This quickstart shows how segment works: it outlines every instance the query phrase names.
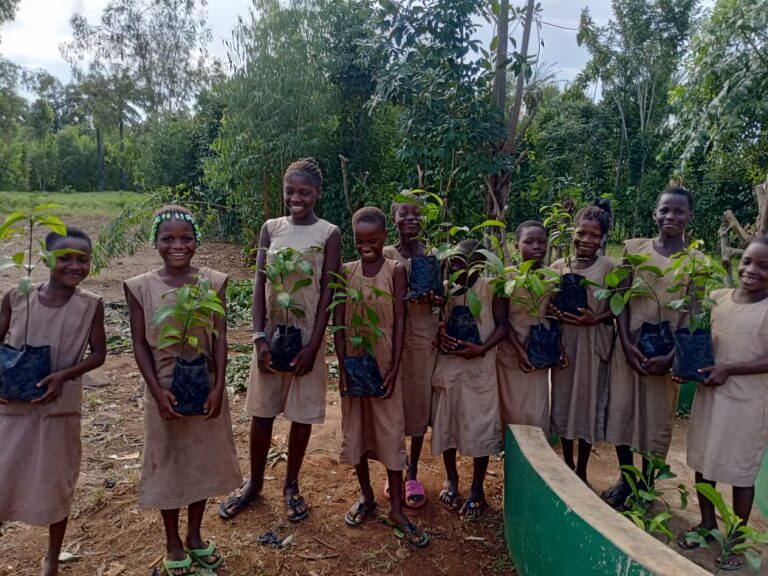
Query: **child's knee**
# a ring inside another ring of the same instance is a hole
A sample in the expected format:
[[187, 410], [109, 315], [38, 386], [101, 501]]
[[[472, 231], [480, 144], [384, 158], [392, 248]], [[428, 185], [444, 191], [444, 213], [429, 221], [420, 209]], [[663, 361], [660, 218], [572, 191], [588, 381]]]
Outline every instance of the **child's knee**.
[[252, 417], [252, 426], [256, 428], [271, 428], [275, 419], [274, 417], [267, 418], [261, 417]]

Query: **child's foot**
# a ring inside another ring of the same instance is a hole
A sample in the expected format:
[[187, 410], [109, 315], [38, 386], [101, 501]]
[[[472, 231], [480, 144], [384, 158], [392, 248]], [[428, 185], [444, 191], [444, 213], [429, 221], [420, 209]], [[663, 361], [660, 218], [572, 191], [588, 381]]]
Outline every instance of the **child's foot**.
[[198, 574], [198, 570], [189, 554], [183, 549], [175, 549], [173, 550], [168, 550], [162, 561], [162, 569], [161, 574], [164, 576], [189, 576]]
[[623, 508], [627, 499], [632, 493], [630, 486], [622, 476], [616, 483], [601, 493], [601, 498], [612, 507], [619, 510]]
[[286, 515], [288, 519], [293, 522], [298, 522], [308, 517], [309, 513], [309, 507], [299, 489], [298, 483], [294, 481], [284, 489], [284, 495], [286, 507]]
[[720, 556], [714, 561], [719, 570], [728, 571], [736, 571], [740, 570], [743, 566], [743, 560], [741, 555], [734, 554], [730, 554], [724, 558]]
[[[693, 550], [698, 549], [701, 545], [700, 540], [687, 535], [692, 532], [697, 532], [700, 530], [709, 530], [711, 529], [700, 524], [690, 528], [685, 532], [681, 533], [677, 539], [677, 546], [683, 550]], [[714, 537], [707, 533], [703, 538], [708, 542], [714, 539]]]
[[58, 576], [59, 572], [58, 570], [59, 566], [59, 562], [58, 557], [54, 557], [48, 554], [47, 553], [42, 562], [41, 572], [41, 576]]
[[461, 508], [459, 514], [466, 517], [469, 520], [476, 520], [483, 516], [486, 507], [486, 503], [483, 493], [471, 493]]
[[366, 501], [361, 499], [346, 512], [344, 516], [344, 520], [346, 525], [353, 528], [358, 527], [364, 523], [374, 514], [378, 504], [374, 501]]
[[195, 540], [189, 538], [186, 544], [186, 551], [197, 566], [210, 570], [215, 570], [223, 564], [223, 556], [217, 548], [215, 542], [211, 541], [206, 542], [199, 538]]
[[405, 482], [405, 504], [408, 508], [417, 509], [425, 505], [426, 499], [425, 491], [423, 486], [417, 479], [410, 479]]
[[439, 494], [439, 498], [444, 507], [452, 511], [457, 511], [460, 507], [460, 498], [458, 491], [457, 484], [447, 479], [443, 484], [443, 488]]
[[259, 496], [261, 489], [261, 485], [254, 485], [250, 479], [246, 481], [237, 489], [228, 494], [224, 501], [219, 505], [219, 515], [224, 519], [231, 519], [251, 505]]

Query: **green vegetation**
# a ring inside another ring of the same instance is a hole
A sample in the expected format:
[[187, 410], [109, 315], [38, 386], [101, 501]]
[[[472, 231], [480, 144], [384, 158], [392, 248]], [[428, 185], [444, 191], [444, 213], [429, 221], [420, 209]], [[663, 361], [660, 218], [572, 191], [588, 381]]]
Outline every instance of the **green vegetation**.
[[140, 201], [145, 195], [132, 192], [99, 192], [41, 193], [31, 194], [27, 192], [0, 192], [0, 216], [12, 211], [24, 209], [41, 202], [58, 204], [57, 215], [64, 217], [83, 216], [114, 217], [126, 206]]

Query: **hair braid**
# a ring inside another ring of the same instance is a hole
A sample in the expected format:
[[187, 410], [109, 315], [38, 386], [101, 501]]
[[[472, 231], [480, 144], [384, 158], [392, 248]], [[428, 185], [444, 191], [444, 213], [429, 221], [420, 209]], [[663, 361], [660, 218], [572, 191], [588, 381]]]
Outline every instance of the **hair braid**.
[[285, 178], [292, 174], [298, 174], [302, 176], [318, 189], [322, 187], [323, 182], [323, 178], [319, 163], [313, 158], [309, 157], [295, 161], [288, 166], [284, 175]]

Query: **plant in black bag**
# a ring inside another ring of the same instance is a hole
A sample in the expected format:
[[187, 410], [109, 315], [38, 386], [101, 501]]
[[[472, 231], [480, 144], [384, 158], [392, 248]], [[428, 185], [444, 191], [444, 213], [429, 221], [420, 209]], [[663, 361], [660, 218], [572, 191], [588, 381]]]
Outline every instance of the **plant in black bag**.
[[217, 293], [211, 289], [209, 280], [203, 277], [197, 277], [197, 282], [188, 284], [163, 294], [163, 300], [172, 294], [176, 296], [176, 302], [161, 305], [155, 312], [153, 319], [154, 325], [162, 325], [157, 346], [160, 350], [172, 346], [181, 346], [174, 368], [171, 391], [176, 399], [175, 412], [184, 415], [205, 415], [204, 406], [210, 391], [210, 379], [206, 356], [202, 353], [199, 338], [195, 333], [210, 332], [214, 337], [219, 335], [214, 326], [214, 315], [223, 317], [227, 314]]
[[682, 294], [681, 298], [668, 302], [667, 307], [673, 310], [687, 313], [689, 319], [687, 327], [676, 330], [674, 334], [675, 346], [675, 354], [672, 372], [679, 378], [701, 382], [707, 379], [707, 375], [699, 372], [699, 369], [714, 365], [715, 361], [710, 329], [710, 314], [714, 302], [709, 296], [713, 290], [725, 287], [725, 270], [719, 263], [700, 251], [704, 244], [702, 240], [695, 240], [685, 250], [673, 255], [669, 269], [672, 273], [673, 284], [667, 292]]
[[383, 386], [383, 378], [377, 362], [373, 354], [375, 345], [380, 338], [387, 338], [380, 328], [380, 319], [377, 313], [366, 301], [366, 295], [393, 300], [392, 295], [373, 285], [364, 285], [359, 289], [352, 286], [344, 275], [333, 273], [337, 280], [328, 284], [334, 291], [334, 298], [328, 310], [332, 311], [341, 305], [352, 307], [349, 325], [335, 325], [330, 328], [332, 335], [344, 329], [348, 341], [355, 350], [356, 354], [346, 354], [343, 359], [344, 370], [346, 374], [346, 389], [341, 392], [342, 397], [381, 397], [386, 395], [387, 391]]
[[562, 312], [566, 312], [577, 316], [581, 315], [581, 310], [588, 307], [588, 298], [583, 276], [573, 272], [572, 263], [572, 250], [574, 231], [572, 211], [566, 210], [561, 203], [553, 203], [552, 205], [542, 208], [542, 213], [546, 214], [543, 223], [548, 231], [548, 243], [552, 251], [560, 255], [564, 260], [569, 272], [562, 274], [555, 297], [554, 305]]
[[301, 329], [294, 325], [290, 325], [290, 318], [301, 319], [306, 313], [293, 296], [299, 291], [312, 283], [313, 268], [305, 257], [310, 252], [323, 250], [319, 248], [312, 248], [306, 251], [299, 251], [287, 246], [279, 249], [268, 251], [268, 261], [264, 272], [276, 296], [276, 305], [270, 312], [273, 318], [281, 317], [282, 323], [276, 325], [270, 340], [270, 349], [273, 367], [278, 371], [291, 372], [296, 369], [291, 364], [302, 348], [302, 336]]
[[25, 274], [18, 283], [19, 292], [26, 297], [24, 343], [20, 350], [4, 343], [0, 349], [0, 397], [12, 402], [28, 402], [43, 396], [46, 390], [36, 385], [51, 373], [50, 346], [28, 346], [27, 341], [31, 284], [31, 273], [39, 262], [46, 262], [50, 268], [55, 265], [55, 259], [59, 256], [79, 251], [68, 249], [46, 251], [44, 241], [38, 240], [36, 250], [34, 236], [37, 228], [43, 227], [61, 236], [66, 236], [66, 227], [62, 221], [50, 212], [63, 206], [56, 204], [43, 204], [32, 207], [29, 211], [15, 211], [8, 215], [0, 227], [0, 240], [10, 246], [12, 241], [22, 241], [25, 249], [3, 258], [0, 262], [0, 270], [11, 268], [23, 270]]
[[[499, 242], [496, 236], [489, 234], [485, 236], [491, 244], [491, 249], [484, 248], [479, 241], [468, 240], [451, 247], [446, 253], [449, 264], [448, 292], [450, 296], [463, 296], [463, 304], [452, 306], [445, 325], [446, 334], [460, 342], [467, 342], [478, 345], [482, 343], [476, 319], [482, 312], [483, 302], [472, 287], [476, 278], [489, 273], [494, 277], [499, 277], [504, 272], [504, 264], [499, 255], [500, 251]], [[455, 237], [463, 233], [471, 235], [487, 228], [503, 227], [503, 223], [493, 220], [488, 220], [471, 229], [464, 227], [453, 227], [450, 232], [451, 236]]]
[[526, 352], [531, 363], [537, 369], [562, 366], [564, 361], [560, 337], [560, 332], [556, 322], [552, 321], [549, 329], [544, 322], [546, 316], [545, 305], [548, 298], [556, 291], [560, 276], [555, 270], [547, 267], [540, 267], [538, 260], [528, 260], [518, 265], [505, 268], [504, 275], [494, 281], [496, 294], [506, 297], [513, 303], [523, 305], [529, 315], [537, 320], [537, 324], [530, 327]]
[[[598, 288], [594, 293], [596, 300], [609, 300], [609, 305], [614, 316], [619, 316], [624, 310], [632, 298], [645, 297], [654, 299], [657, 309], [657, 323], [642, 322], [637, 343], [637, 347], [646, 358], [665, 356], [674, 349], [674, 340], [671, 328], [668, 321], [661, 321], [661, 303], [658, 295], [651, 285], [640, 272], [644, 272], [656, 278], [663, 278], [669, 271], [647, 263], [651, 258], [651, 254], [641, 253], [625, 254], [624, 263], [607, 274], [604, 280], [604, 285], [585, 280], [585, 284]], [[629, 277], [633, 278], [630, 286], [625, 287], [621, 284]]]

